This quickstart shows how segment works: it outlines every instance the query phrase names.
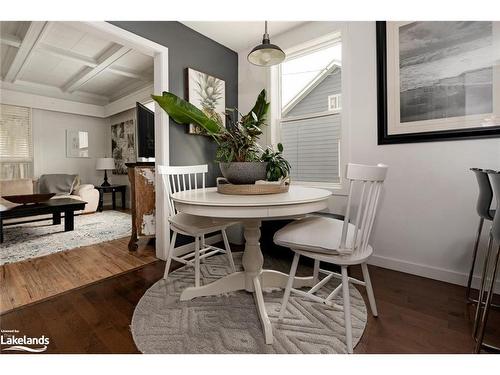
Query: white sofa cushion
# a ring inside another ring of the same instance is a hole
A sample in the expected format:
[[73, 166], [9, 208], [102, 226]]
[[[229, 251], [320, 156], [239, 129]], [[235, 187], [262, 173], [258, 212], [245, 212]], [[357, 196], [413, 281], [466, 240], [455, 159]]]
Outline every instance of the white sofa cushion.
[[327, 254], [351, 254], [355, 227], [353, 224], [349, 224], [346, 239], [346, 248], [341, 248], [340, 244], [344, 222], [340, 220], [324, 217], [312, 216], [292, 222], [276, 232], [274, 236], [274, 242], [279, 245], [291, 248], [292, 249], [309, 251]]

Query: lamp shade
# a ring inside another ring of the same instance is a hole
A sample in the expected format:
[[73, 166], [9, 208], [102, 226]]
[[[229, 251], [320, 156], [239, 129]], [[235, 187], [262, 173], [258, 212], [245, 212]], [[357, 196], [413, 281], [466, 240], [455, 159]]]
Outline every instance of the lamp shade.
[[259, 66], [270, 66], [278, 64], [285, 60], [286, 55], [279, 47], [275, 45], [270, 43], [269, 40], [263, 40], [263, 43], [257, 46], [249, 53], [248, 57], [248, 61], [253, 64]]
[[285, 60], [286, 56], [284, 52], [281, 48], [276, 45], [270, 43], [269, 35], [267, 29], [267, 20], [265, 23], [265, 34], [264, 32], [262, 43], [254, 48], [252, 50], [248, 55], [247, 58], [249, 62], [255, 65], [265, 67], [271, 66], [279, 64]]
[[115, 165], [114, 160], [113, 158], [98, 158], [96, 164], [96, 170], [111, 170], [115, 169]]

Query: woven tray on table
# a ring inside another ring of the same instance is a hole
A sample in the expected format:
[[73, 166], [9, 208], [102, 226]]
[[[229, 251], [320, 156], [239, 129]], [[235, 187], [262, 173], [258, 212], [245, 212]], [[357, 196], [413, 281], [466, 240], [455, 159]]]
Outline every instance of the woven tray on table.
[[225, 178], [219, 177], [217, 180], [217, 191], [222, 194], [235, 195], [254, 195], [275, 194], [288, 192], [290, 184], [290, 179], [286, 178], [279, 183], [274, 183], [258, 182], [254, 184], [247, 184], [237, 185], [229, 183]]

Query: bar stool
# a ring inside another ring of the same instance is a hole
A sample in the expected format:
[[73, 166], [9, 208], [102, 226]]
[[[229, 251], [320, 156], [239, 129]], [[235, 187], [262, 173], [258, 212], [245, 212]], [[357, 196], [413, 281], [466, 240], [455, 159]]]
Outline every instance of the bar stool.
[[[495, 215], [493, 219], [485, 262], [481, 287], [479, 294], [474, 325], [474, 337], [476, 341], [474, 352], [479, 353], [482, 347], [497, 351], [500, 351], [500, 348], [484, 343], [483, 342], [489, 311], [492, 306], [492, 301], [497, 274], [499, 266], [500, 250], [500, 215]], [[500, 172], [488, 170], [486, 172], [489, 177], [497, 203], [496, 211], [500, 210]], [[497, 245], [494, 255], [491, 250], [493, 242]], [[481, 315], [481, 311], [483, 304], [484, 292], [487, 292], [483, 310]], [[490, 276], [488, 271], [492, 268]]]
[[492, 187], [487, 173], [483, 169], [475, 168], [471, 168], [475, 175], [479, 186], [479, 193], [476, 206], [476, 209], [479, 216], [479, 224], [473, 250], [473, 253], [470, 271], [468, 277], [466, 292], [466, 298], [471, 303], [477, 303], [479, 299], [475, 299], [470, 296], [472, 280], [474, 272], [478, 249], [479, 244], [484, 222], [486, 220], [492, 222], [496, 211], [490, 209], [493, 197]]

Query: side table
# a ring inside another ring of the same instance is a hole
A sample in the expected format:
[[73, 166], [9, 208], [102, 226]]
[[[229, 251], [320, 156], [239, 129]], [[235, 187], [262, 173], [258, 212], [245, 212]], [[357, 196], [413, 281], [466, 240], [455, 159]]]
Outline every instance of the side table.
[[116, 192], [121, 192], [121, 199], [122, 209], [126, 209], [126, 201], [125, 197], [126, 193], [126, 185], [110, 185], [108, 186], [94, 186], [99, 192], [99, 201], [98, 210], [100, 213], [103, 209], [103, 201], [104, 193], [112, 193], [112, 208], [116, 210]]

